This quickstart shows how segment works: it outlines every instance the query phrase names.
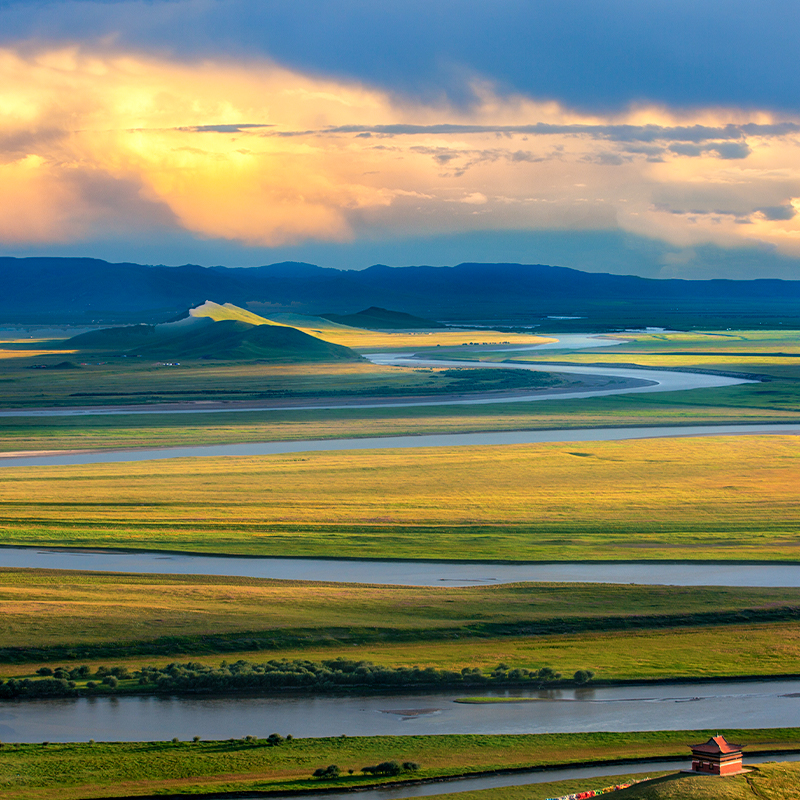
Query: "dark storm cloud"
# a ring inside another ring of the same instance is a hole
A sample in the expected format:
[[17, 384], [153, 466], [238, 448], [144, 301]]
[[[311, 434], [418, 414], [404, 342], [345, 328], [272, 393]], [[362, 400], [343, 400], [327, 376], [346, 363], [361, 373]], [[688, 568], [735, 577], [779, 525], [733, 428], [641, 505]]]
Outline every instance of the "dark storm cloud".
[[787, 205], [764, 207], [756, 209], [764, 216], [765, 219], [773, 221], [788, 220], [792, 219], [797, 213], [792, 205], [788, 204]]
[[8, 45], [23, 39], [99, 41], [184, 57], [270, 57], [289, 67], [316, 74], [350, 78], [426, 100], [447, 97], [451, 102], [468, 103], [474, 97], [469, 83], [475, 77], [493, 80], [502, 92], [520, 92], [533, 97], [557, 99], [571, 106], [590, 109], [617, 109], [634, 102], [655, 102], [677, 107], [716, 105], [800, 111], [800, 74], [797, 45], [800, 28], [800, 4], [793, 0], [570, 0], [539, 2], [528, 0], [407, 0], [391, 3], [372, 0], [145, 0], [111, 2], [6, 0], [0, 3], [0, 41]]

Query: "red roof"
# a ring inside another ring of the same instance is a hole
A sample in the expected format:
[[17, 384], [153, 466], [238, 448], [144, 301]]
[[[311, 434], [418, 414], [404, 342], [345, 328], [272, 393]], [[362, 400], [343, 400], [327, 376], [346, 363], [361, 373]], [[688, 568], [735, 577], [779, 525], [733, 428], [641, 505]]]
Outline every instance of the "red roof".
[[722, 735], [718, 735], [709, 739], [706, 743], [690, 746], [693, 752], [706, 753], [706, 754], [719, 755], [735, 753], [741, 753], [742, 745], [728, 743]]

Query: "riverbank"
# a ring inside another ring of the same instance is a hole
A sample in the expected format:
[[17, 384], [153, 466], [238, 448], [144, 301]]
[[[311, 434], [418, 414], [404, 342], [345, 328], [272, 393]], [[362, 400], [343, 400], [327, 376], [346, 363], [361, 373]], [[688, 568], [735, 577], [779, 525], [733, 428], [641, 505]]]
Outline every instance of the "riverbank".
[[[397, 778], [378, 778], [361, 773], [362, 767], [390, 760], [416, 763], [420, 767], [404, 785], [535, 771], [541, 773], [556, 767], [608, 766], [624, 773], [631, 764], [644, 765], [674, 758], [676, 767], [689, 761], [689, 744], [709, 738], [716, 730], [690, 730], [677, 732], [488, 736], [347, 737], [281, 740], [251, 737], [224, 741], [185, 741], [110, 743], [4, 745], [0, 750], [0, 779], [4, 800], [50, 800], [56, 791], [60, 800], [87, 800], [116, 797], [213, 796], [297, 794], [359, 790], [396, 783]], [[800, 729], [725, 730], [730, 740], [749, 742], [748, 753], [784, 753], [800, 751]], [[339, 767], [340, 777], [333, 779], [313, 779], [313, 770], [333, 764]]]

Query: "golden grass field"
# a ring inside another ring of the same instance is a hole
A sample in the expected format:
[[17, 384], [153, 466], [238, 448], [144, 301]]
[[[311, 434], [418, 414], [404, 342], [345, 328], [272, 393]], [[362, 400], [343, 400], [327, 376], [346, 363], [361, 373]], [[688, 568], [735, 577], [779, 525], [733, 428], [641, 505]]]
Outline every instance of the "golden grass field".
[[68, 467], [6, 468], [0, 488], [0, 543], [120, 547], [266, 555], [318, 555], [352, 557], [532, 560], [697, 559], [798, 561], [800, 453], [796, 436], [767, 435], [740, 437], [694, 437], [617, 442], [301, 453], [262, 457], [180, 459]]

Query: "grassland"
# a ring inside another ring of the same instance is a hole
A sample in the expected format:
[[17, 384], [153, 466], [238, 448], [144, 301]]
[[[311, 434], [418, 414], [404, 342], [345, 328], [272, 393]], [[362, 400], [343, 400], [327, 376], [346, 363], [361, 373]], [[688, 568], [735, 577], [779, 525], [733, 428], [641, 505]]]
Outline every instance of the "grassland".
[[796, 621], [800, 590], [703, 587], [660, 587], [581, 584], [527, 584], [457, 588], [395, 587], [277, 581], [225, 577], [128, 575], [60, 571], [7, 569], [0, 571], [0, 677], [27, 677], [46, 664], [125, 665], [130, 669], [187, 658], [215, 666], [221, 657], [254, 661], [276, 658], [323, 660], [343, 655], [390, 667], [432, 667], [438, 670], [480, 669], [488, 673], [500, 663], [531, 670], [547, 666], [569, 676], [579, 669], [592, 669], [600, 681], [659, 680], [781, 675], [800, 673], [800, 628]]
[[[287, 651], [330, 651], [377, 648], [407, 642], [416, 648], [404, 653], [387, 648], [377, 662], [405, 665], [409, 658], [446, 668], [473, 666], [492, 668], [505, 659], [495, 649], [512, 648], [516, 666], [561, 666], [558, 653], [562, 639], [575, 645], [588, 633], [591, 641], [579, 656], [585, 659], [602, 631], [640, 632], [654, 640], [658, 629], [668, 628], [680, 639], [699, 626], [718, 626], [728, 644], [746, 621], [771, 623], [746, 628], [782, 637], [767, 648], [761, 661], [750, 660], [754, 675], [796, 671], [800, 632], [786, 634], [800, 613], [800, 589], [635, 586], [606, 584], [554, 584], [536, 583], [456, 588], [441, 588], [339, 584], [206, 576], [127, 575], [73, 571], [1, 569], [0, 598], [4, 611], [0, 624], [0, 654], [3, 660], [55, 649], [54, 659], [77, 649], [79, 657], [117, 653], [224, 652], [240, 647]], [[654, 671], [653, 660], [633, 668], [628, 654], [614, 653], [611, 666], [608, 653], [597, 653], [573, 668], [591, 667], [608, 679], [706, 675], [713, 656], [711, 643], [706, 656], [696, 664], [697, 673], [687, 672], [690, 661], [680, 647]], [[730, 661], [719, 662], [716, 674], [732, 674]], [[153, 642], [155, 630], [161, 642], [151, 649], [136, 644]], [[764, 644], [756, 631], [749, 652]], [[663, 657], [669, 633], [657, 651]], [[426, 645], [440, 651], [423, 655]], [[620, 668], [620, 659], [629, 661], [627, 670]], [[486, 647], [488, 638], [502, 640]], [[576, 658], [580, 645], [568, 655]]]
[[[422, 768], [413, 776], [424, 779], [498, 770], [629, 758], [688, 756], [687, 744], [708, 738], [719, 731], [671, 731], [646, 733], [549, 734], [510, 736], [420, 736], [318, 739], [296, 739], [272, 748], [265, 741], [185, 742], [7, 745], [0, 749], [0, 789], [8, 800], [50, 800], [56, 791], [59, 800], [87, 800], [98, 797], [188, 793], [196, 796], [215, 792], [255, 790], [260, 791], [359, 787], [388, 782], [359, 774], [360, 767], [388, 760], [417, 762]], [[793, 729], [725, 730], [725, 735], [732, 740], [749, 742], [748, 752], [787, 750], [800, 747], [800, 731]], [[337, 780], [315, 780], [310, 777], [315, 768], [336, 763], [345, 774]]]
[[149, 405], [160, 403], [218, 402], [263, 403], [288, 399], [411, 396], [557, 385], [576, 386], [581, 381], [565, 376], [512, 372], [484, 371], [480, 374], [465, 370], [420, 368], [414, 369], [373, 365], [367, 362], [345, 362], [294, 364], [248, 362], [186, 361], [176, 362], [84, 356], [72, 359], [72, 369], [52, 369], [57, 364], [65, 362], [63, 353], [25, 359], [15, 352], [12, 358], [0, 358], [0, 408], [100, 406], [105, 405]]
[[[722, 422], [800, 421], [800, 363], [796, 333], [760, 331], [732, 335], [692, 334], [635, 334], [627, 345], [574, 354], [535, 352], [536, 360], [641, 364], [769, 375], [769, 382], [703, 390], [528, 403], [512, 402], [482, 406], [275, 411], [217, 414], [50, 418], [0, 418], [0, 452], [24, 450], [106, 448], [447, 432]], [[444, 370], [380, 367], [371, 364], [293, 365], [193, 362], [174, 367], [117, 358], [71, 370], [39, 370], [26, 367], [63, 360], [63, 351], [45, 358], [19, 357], [24, 351], [4, 350], [0, 362], [0, 407], [116, 405], [194, 402], [285, 402], [291, 399], [439, 395], [506, 388], [484, 375], [468, 377]], [[491, 360], [534, 359], [534, 353], [484, 351], [479, 357]], [[445, 351], [448, 357], [476, 358], [474, 347]], [[427, 351], [437, 353], [447, 348], [432, 348]]]
[[716, 389], [645, 395], [632, 395], [579, 400], [463, 406], [285, 411], [257, 411], [228, 414], [173, 414], [58, 417], [0, 417], [0, 452], [64, 449], [131, 449], [147, 447], [382, 436], [514, 430], [563, 429], [612, 426], [707, 424], [711, 423], [800, 422], [800, 397], [770, 389], [769, 398], [755, 397], [762, 391], [755, 384]]
[[179, 459], [151, 462], [5, 469], [0, 487], [0, 544], [99, 546], [260, 555], [527, 560], [798, 560], [800, 511], [796, 499], [800, 468], [796, 437], [772, 435], [561, 444], [305, 453], [264, 457]]

